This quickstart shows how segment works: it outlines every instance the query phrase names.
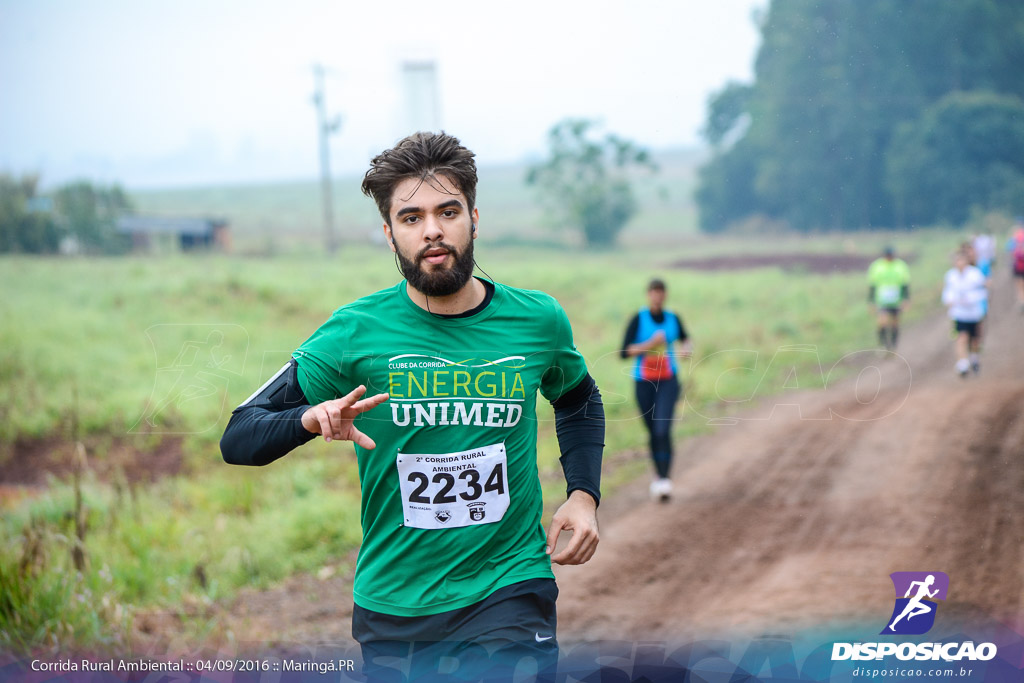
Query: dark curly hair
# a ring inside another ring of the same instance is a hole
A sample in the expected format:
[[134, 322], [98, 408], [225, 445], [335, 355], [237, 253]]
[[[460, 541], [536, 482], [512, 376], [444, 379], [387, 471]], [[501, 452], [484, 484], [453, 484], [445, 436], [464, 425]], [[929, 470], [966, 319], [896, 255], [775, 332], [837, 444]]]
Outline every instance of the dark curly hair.
[[372, 160], [370, 168], [365, 174], [361, 188], [363, 193], [375, 200], [382, 217], [391, 226], [390, 211], [394, 188], [408, 178], [418, 178], [423, 182], [441, 175], [449, 179], [466, 198], [469, 205], [466, 210], [471, 211], [475, 208], [477, 175], [473, 152], [464, 147], [456, 137], [442, 133], [418, 132], [403, 139], [392, 148], [381, 153]]

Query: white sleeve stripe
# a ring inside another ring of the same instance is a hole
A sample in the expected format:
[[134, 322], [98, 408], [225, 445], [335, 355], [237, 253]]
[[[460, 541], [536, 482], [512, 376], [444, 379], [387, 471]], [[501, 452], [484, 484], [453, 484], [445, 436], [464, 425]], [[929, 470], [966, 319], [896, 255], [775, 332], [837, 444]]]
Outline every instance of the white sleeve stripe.
[[269, 379], [258, 389], [237, 407], [242, 407], [248, 404], [285, 372], [287, 371], [290, 365], [290, 361], [288, 362], [276, 373]]

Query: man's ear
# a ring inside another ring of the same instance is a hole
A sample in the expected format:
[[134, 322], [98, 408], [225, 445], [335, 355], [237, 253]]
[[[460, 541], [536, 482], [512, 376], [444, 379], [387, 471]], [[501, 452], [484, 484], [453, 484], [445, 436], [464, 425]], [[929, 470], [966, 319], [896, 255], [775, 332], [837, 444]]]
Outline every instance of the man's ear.
[[471, 234], [471, 239], [476, 239], [479, 234], [479, 214], [478, 210], [475, 206], [471, 214], [471, 220], [474, 227]]
[[390, 226], [384, 221], [383, 226], [384, 232], [388, 245], [392, 252], [396, 252], [396, 248]]

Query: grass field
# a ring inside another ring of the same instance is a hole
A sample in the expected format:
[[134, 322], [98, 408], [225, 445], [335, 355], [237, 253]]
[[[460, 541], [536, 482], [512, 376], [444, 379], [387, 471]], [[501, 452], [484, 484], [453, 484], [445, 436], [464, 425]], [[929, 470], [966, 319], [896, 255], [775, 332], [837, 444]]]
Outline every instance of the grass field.
[[[264, 381], [337, 305], [395, 282], [398, 276], [385, 248], [351, 244], [338, 256], [259, 258], [220, 256], [67, 260], [15, 258], [0, 259], [0, 282], [7, 296], [0, 306], [0, 467], [45, 447], [72, 462], [76, 440], [87, 447], [78, 485], [67, 466], [43, 488], [8, 490], [0, 532], [0, 648], [124, 647], [134, 610], [155, 606], [173, 610], [231, 597], [242, 585], [267, 586], [291, 574], [345, 562], [360, 541], [358, 489], [350, 446], [315, 442], [268, 468], [248, 469], [223, 465], [216, 444], [231, 409]], [[826, 369], [845, 354], [875, 345], [862, 272], [819, 274], [768, 268], [746, 271], [702, 272], [670, 268], [676, 259], [710, 254], [799, 251], [876, 253], [887, 238], [903, 252], [914, 252], [915, 302], [909, 321], [937, 307], [939, 280], [957, 235], [949, 233], [870, 235], [855, 244], [847, 237], [700, 240], [694, 237], [669, 240], [657, 251], [634, 246], [596, 254], [563, 246], [544, 249], [478, 243], [478, 262], [500, 282], [548, 291], [562, 302], [572, 320], [577, 343], [602, 390], [608, 415], [607, 452], [643, 451], [646, 436], [635, 412], [627, 364], [616, 354], [626, 321], [644, 301], [645, 282], [656, 274], [668, 282], [670, 307], [681, 313], [695, 342], [696, 368], [684, 371], [688, 402], [676, 432], [681, 436], [706, 428], [706, 418], [765, 396], [781, 392], [793, 369], [812, 379], [819, 363]], [[547, 501], [558, 501], [562, 487], [550, 411], [545, 405], [538, 452]], [[181, 468], [155, 477], [128, 476], [115, 458], [129, 449], [137, 471], [170, 444], [181, 451]], [[639, 456], [607, 475], [610, 486], [647, 469]], [[182, 367], [199, 368], [202, 390], [180, 394]], [[771, 362], [781, 347], [811, 344], [817, 353]], [[206, 373], [190, 349], [219, 360]], [[198, 622], [182, 627], [196, 635], [211, 625]]]

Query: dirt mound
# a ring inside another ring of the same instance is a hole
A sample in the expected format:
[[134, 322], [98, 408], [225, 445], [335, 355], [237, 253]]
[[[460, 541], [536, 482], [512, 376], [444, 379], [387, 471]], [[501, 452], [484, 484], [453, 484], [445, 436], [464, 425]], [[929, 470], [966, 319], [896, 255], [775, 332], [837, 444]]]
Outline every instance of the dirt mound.
[[[0, 506], [48, 485], [50, 479], [64, 480], [71, 477], [76, 467], [75, 444], [65, 439], [51, 437], [43, 439], [18, 439], [0, 453]], [[135, 444], [123, 439], [106, 440], [90, 439], [85, 442], [87, 470], [103, 481], [111, 481], [120, 477], [127, 483], [152, 483], [166, 476], [172, 476], [182, 472], [183, 456], [180, 437], [167, 437], [151, 450], [143, 451]]]
[[[699, 259], [687, 259], [674, 262], [671, 266], [675, 268], [709, 271], [726, 270], [741, 270], [768, 267], [779, 267], [785, 270], [819, 273], [827, 273], [865, 270], [877, 256], [841, 253], [797, 253], [735, 255], [731, 256], [718, 256]], [[909, 263], [914, 260], [914, 255], [902, 257]]]

